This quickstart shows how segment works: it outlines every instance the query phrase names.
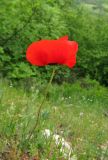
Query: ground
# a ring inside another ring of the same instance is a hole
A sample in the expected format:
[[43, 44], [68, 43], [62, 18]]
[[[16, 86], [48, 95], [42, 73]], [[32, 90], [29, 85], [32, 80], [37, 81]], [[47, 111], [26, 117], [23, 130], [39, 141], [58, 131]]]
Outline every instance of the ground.
[[[73, 84], [69, 84], [65, 83], [61, 85], [55, 84], [51, 85], [46, 99], [42, 108], [40, 119], [37, 128], [33, 131], [32, 138], [28, 139], [30, 132], [34, 126], [36, 121], [37, 113], [38, 108], [43, 99], [44, 95], [44, 89], [46, 84], [40, 82], [32, 85], [28, 89], [27, 85], [24, 86], [22, 85], [10, 83], [10, 81], [4, 80], [0, 80], [0, 139], [0, 147], [1, 155], [3, 160], [15, 160], [22, 156], [35, 157], [44, 160], [45, 158], [53, 160], [59, 159], [63, 159], [63, 155], [59, 151], [59, 147], [56, 147], [54, 143], [50, 143], [50, 139], [46, 140], [41, 133], [46, 129], [50, 129], [52, 133], [61, 135], [65, 140], [71, 144], [73, 150], [72, 154], [76, 159], [81, 160], [107, 160], [108, 154], [108, 94], [108, 90], [104, 87], [100, 86], [96, 81], [86, 79], [84, 80], [80, 80]], [[6, 154], [8, 154], [8, 158], [6, 158]], [[27, 152], [25, 155], [25, 151]]]

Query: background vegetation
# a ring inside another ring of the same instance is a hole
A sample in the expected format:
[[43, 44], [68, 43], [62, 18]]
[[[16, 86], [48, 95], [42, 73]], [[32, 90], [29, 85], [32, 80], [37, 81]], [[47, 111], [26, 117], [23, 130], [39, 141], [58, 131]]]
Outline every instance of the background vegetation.
[[25, 59], [25, 55], [28, 45], [34, 41], [42, 39], [56, 39], [64, 35], [68, 34], [70, 40], [76, 40], [79, 44], [79, 51], [77, 57], [77, 64], [72, 71], [66, 67], [58, 66], [58, 73], [55, 79], [58, 82], [66, 81], [70, 82], [74, 80], [75, 78], [84, 77], [89, 75], [92, 79], [98, 80], [101, 84], [108, 85], [108, 67], [107, 63], [108, 55], [108, 25], [107, 21], [108, 15], [108, 2], [104, 0], [96, 0], [92, 1], [86, 0], [57, 0], [59, 1], [51, 0], [42, 0], [38, 1], [22, 0], [24, 1], [19, 0], [9, 1], [5, 0], [1, 0], [0, 3], [1, 8], [0, 11], [0, 47], [0, 71], [1, 75], [13, 79], [17, 79], [33, 77], [39, 77], [40, 73], [41, 73], [43, 80], [50, 76], [51, 67], [44, 67], [40, 68], [31, 66]]

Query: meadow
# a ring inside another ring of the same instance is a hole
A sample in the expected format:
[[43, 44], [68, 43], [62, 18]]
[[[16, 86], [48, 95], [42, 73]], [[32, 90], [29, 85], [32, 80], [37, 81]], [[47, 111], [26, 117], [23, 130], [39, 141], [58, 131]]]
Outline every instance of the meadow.
[[[0, 72], [0, 160], [108, 160], [108, 80], [108, 0], [39, 0], [35, 1], [27, 0], [0, 0]], [[51, 75], [53, 66], [49, 65], [42, 67], [31, 65], [26, 58], [26, 52], [29, 45], [33, 42], [41, 40], [56, 40], [68, 34], [69, 41], [76, 41], [79, 47], [77, 56], [76, 57], [76, 63], [75, 67], [71, 69], [63, 65], [56, 65], [55, 75], [53, 81], [50, 85], [47, 94], [45, 90]]]
[[56, 133], [65, 138], [65, 140], [71, 144], [72, 148], [72, 158], [69, 160], [107, 160], [108, 156], [108, 89], [101, 86], [95, 80], [91, 80], [88, 78], [86, 78], [71, 84], [64, 83], [60, 85], [56, 84], [51, 85], [45, 101], [41, 111], [40, 118], [37, 128], [33, 132], [31, 138], [28, 138], [31, 131], [35, 123], [37, 115], [37, 112], [39, 105], [43, 99], [44, 95], [44, 89], [47, 83], [39, 82], [34, 83], [29, 86], [20, 82], [16, 84], [10, 81], [2, 79], [0, 82], [0, 146], [0, 155], [1, 160], [20, 160], [18, 159], [27, 160], [44, 160], [48, 159], [53, 160], [67, 160], [60, 151], [60, 146], [56, 146], [54, 142], [50, 139], [45, 138], [42, 133], [45, 129], [49, 129], [52, 133]]

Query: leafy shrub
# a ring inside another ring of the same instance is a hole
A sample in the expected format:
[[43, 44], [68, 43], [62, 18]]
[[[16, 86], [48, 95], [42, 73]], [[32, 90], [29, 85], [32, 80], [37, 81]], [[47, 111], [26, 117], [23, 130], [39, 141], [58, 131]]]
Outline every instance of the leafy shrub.
[[45, 1], [41, 0], [37, 2], [32, 2], [28, 0], [26, 1], [11, 1], [1, 0], [0, 5], [2, 6], [0, 12], [0, 19], [1, 23], [0, 28], [0, 71], [2, 75], [12, 79], [18, 79], [30, 77], [37, 77], [42, 78], [48, 80], [51, 74], [52, 68], [48, 67], [49, 66], [40, 68], [32, 66], [26, 62], [25, 57], [25, 53], [28, 45], [34, 41], [42, 39], [56, 39], [61, 36], [68, 34], [70, 39], [76, 40], [79, 44], [79, 51], [77, 57], [77, 64], [73, 70], [71, 70], [65, 67], [58, 66], [57, 73], [55, 77], [55, 82], [61, 83], [64, 81], [72, 82], [76, 80], [76, 78], [83, 77], [89, 75], [93, 79], [97, 79], [101, 83], [108, 86], [108, 68], [107, 64], [108, 54], [107, 52], [108, 48], [108, 37], [107, 39], [108, 27], [107, 18], [106, 14], [102, 15], [89, 12], [81, 5], [74, 1], [68, 0], [65, 4], [65, 1], [48, 1], [50, 0]]

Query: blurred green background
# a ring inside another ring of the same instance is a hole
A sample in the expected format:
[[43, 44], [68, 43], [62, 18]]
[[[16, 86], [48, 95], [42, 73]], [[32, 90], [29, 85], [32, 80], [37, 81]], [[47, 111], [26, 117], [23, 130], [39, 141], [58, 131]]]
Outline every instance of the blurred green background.
[[35, 41], [42, 39], [56, 39], [60, 37], [60, 36], [69, 35], [69, 39], [77, 41], [79, 44], [79, 51], [77, 55], [77, 65], [71, 70], [66, 67], [58, 66], [58, 70], [54, 80], [58, 83], [62, 83], [64, 81], [68, 82], [72, 82], [83, 77], [89, 77], [98, 81], [102, 84], [106, 86], [108, 85], [108, 0], [31, 0], [1, 0], [0, 3], [0, 77], [6, 77], [13, 80], [26, 79], [27, 81], [33, 77], [40, 80], [40, 79], [45, 80], [49, 79], [52, 69], [50, 66], [42, 67], [36, 67], [31, 65], [26, 61], [25, 56], [28, 45]]

